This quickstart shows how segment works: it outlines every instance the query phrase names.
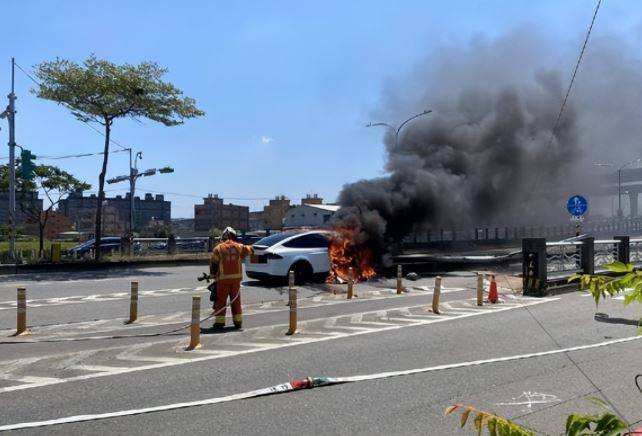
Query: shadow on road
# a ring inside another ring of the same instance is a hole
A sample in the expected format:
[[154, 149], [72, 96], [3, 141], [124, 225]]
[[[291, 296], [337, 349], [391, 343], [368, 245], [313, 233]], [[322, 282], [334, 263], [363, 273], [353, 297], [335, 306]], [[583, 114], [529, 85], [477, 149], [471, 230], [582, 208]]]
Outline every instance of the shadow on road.
[[594, 315], [594, 319], [599, 322], [615, 324], [631, 325], [639, 327], [642, 326], [642, 320], [629, 319], [617, 317], [611, 317], [607, 314], [603, 313], [597, 313]]

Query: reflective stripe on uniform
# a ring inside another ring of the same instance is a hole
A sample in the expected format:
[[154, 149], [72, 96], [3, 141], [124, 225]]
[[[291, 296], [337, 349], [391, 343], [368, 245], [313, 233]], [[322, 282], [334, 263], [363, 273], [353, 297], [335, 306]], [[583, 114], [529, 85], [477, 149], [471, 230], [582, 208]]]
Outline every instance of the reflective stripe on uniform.
[[243, 318], [243, 315], [241, 314], [235, 314], [237, 315], [233, 315], [233, 321], [236, 322], [241, 322]]
[[219, 280], [230, 279], [242, 279], [243, 277], [241, 273], [236, 273], [238, 274], [219, 274], [218, 278]]
[[226, 319], [226, 316], [224, 315], [219, 315], [215, 316], [215, 323], [218, 324], [224, 324]]

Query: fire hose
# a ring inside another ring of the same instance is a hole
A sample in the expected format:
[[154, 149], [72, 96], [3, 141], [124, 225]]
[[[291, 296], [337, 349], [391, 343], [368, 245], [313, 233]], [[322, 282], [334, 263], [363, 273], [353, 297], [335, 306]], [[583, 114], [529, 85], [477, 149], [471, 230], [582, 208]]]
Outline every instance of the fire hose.
[[[168, 331], [153, 333], [147, 333], [131, 334], [115, 335], [93, 336], [74, 338], [64, 338], [50, 339], [30, 340], [8, 341], [0, 341], [0, 344], [16, 344], [39, 343], [73, 342], [95, 340], [102, 340], [121, 339], [145, 337], [159, 337], [176, 333], [191, 327], [191, 323], [179, 327]], [[227, 310], [240, 296], [240, 291], [236, 296], [232, 299], [222, 308], [199, 320], [199, 324], [206, 321]], [[207, 288], [210, 292], [210, 301], [214, 301], [216, 293], [216, 281], [213, 280]], [[211, 279], [210, 275], [204, 273], [196, 279], [199, 281], [207, 280], [208, 283]]]

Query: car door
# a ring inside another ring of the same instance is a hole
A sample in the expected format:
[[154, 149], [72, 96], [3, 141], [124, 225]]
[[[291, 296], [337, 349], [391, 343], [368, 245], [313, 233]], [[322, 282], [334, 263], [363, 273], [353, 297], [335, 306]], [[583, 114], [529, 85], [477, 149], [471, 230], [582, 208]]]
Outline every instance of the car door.
[[311, 265], [314, 273], [324, 273], [329, 272], [329, 262], [328, 251], [329, 241], [324, 235], [316, 233], [306, 234], [291, 240], [283, 244], [286, 247], [292, 249], [296, 252], [299, 257], [304, 257]]

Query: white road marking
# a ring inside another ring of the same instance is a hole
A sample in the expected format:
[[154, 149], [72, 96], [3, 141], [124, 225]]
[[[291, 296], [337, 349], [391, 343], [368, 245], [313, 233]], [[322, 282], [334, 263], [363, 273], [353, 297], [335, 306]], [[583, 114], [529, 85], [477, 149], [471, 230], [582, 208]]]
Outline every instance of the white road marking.
[[[80, 415], [42, 421], [34, 421], [0, 426], [0, 431], [4, 431], [40, 427], [44, 427], [63, 424], [83, 422], [173, 410], [184, 408], [215, 404], [256, 397], [272, 393], [292, 391], [292, 386], [288, 383], [262, 389], [220, 397], [211, 398], [189, 402], [175, 403], [166, 405], [89, 415]], [[364, 381], [417, 374], [503, 362], [513, 361], [585, 350], [625, 343], [642, 339], [642, 336], [633, 336], [620, 339], [585, 345], [526, 354], [434, 366], [414, 369], [345, 377], [329, 378], [335, 382], [347, 383]], [[548, 400], [548, 396], [543, 399]]]
[[550, 394], [546, 394], [528, 391], [524, 391], [520, 396], [512, 398], [513, 402], [499, 403], [495, 403], [495, 405], [522, 406], [527, 406], [524, 408], [522, 408], [522, 413], [531, 413], [533, 404], [546, 404], [553, 403], [562, 401], [556, 396]]
[[[271, 349], [275, 349], [320, 342], [359, 335], [392, 331], [408, 327], [413, 327], [495, 313], [514, 309], [525, 306], [531, 306], [559, 300], [561, 297], [544, 298], [517, 306], [509, 306], [493, 311], [481, 309], [477, 312], [463, 313], [457, 316], [434, 317], [423, 320], [419, 319], [409, 320], [402, 318], [394, 319], [402, 322], [393, 324], [381, 322], [361, 322], [361, 324], [371, 325], [382, 324], [381, 328], [347, 332], [346, 331], [334, 332], [306, 330], [305, 325], [320, 321], [320, 319], [305, 321], [300, 328], [300, 333], [290, 337], [282, 336], [289, 341]], [[116, 367], [108, 372], [100, 372], [61, 379], [47, 380], [41, 382], [0, 388], [0, 393], [8, 392], [74, 381], [78, 381], [108, 376], [162, 368], [250, 353], [262, 351], [262, 348], [254, 348], [246, 350], [231, 351], [226, 354], [214, 353], [216, 354], [195, 353], [191, 352], [185, 354], [186, 358], [164, 358], [163, 362], [126, 368]], [[162, 343], [171, 343], [184, 344], [184, 339], [179, 340], [171, 339], [163, 341], [158, 341], [142, 345], [147, 346]], [[136, 354], [128, 351], [136, 348], [129, 346], [121, 355], [124, 360]], [[383, 313], [382, 318], [386, 318], [386, 311], [377, 311], [365, 312], [361, 315], [378, 315]], [[147, 356], [136, 356], [135, 361], [147, 361]], [[283, 328], [284, 333], [286, 325], [270, 326], [271, 329]], [[341, 315], [333, 318], [343, 318], [351, 315]], [[4, 374], [0, 374], [0, 379], [9, 377]], [[0, 362], [0, 367], [4, 369], [4, 362]], [[45, 355], [42, 359], [52, 357]], [[231, 341], [228, 345], [235, 345]], [[265, 329], [260, 327], [255, 330]], [[230, 340], [234, 339], [230, 335]]]

